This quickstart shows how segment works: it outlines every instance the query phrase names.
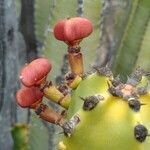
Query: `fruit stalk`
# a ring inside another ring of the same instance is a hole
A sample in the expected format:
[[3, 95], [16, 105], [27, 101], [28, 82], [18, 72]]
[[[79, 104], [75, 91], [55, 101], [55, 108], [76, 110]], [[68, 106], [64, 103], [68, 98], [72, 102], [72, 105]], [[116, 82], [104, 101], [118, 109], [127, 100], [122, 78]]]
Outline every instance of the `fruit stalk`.
[[83, 65], [83, 60], [82, 53], [80, 51], [80, 47], [75, 47], [77, 48], [72, 47], [68, 47], [68, 58], [71, 70], [72, 73], [76, 75], [78, 75], [82, 77], [83, 75], [84, 70]]

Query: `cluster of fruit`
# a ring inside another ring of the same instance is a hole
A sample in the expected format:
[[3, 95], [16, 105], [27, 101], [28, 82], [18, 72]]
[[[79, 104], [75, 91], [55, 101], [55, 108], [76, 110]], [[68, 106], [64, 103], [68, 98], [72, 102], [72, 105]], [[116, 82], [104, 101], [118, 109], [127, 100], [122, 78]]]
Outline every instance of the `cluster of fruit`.
[[91, 34], [93, 29], [92, 24], [90, 21], [84, 18], [76, 17], [77, 18], [72, 18], [61, 21], [56, 24], [54, 28], [54, 36], [59, 40], [65, 42], [68, 46], [68, 60], [70, 65], [71, 71], [71, 72], [66, 75], [65, 80], [66, 78], [66, 83], [57, 87], [52, 84], [52, 82], [48, 82], [46, 79], [48, 74], [51, 70], [52, 66], [50, 62], [47, 59], [43, 58], [39, 58], [24, 66], [21, 72], [20, 76], [20, 80], [23, 85], [16, 95], [17, 102], [21, 107], [26, 108], [31, 108], [35, 110], [36, 114], [40, 116], [40, 118], [41, 118], [51, 123], [62, 125], [64, 122], [64, 118], [62, 114], [57, 113], [51, 109], [46, 105], [42, 103], [43, 96], [54, 102], [55, 102], [63, 107], [63, 108], [68, 109], [70, 102], [71, 98], [70, 93], [70, 89], [75, 89], [79, 83], [82, 79], [83, 75], [83, 62], [82, 55], [80, 51], [80, 47], [79, 45], [83, 38], [84, 38]]
[[[149, 132], [150, 124], [149, 114], [150, 112], [150, 93], [147, 87], [149, 83], [148, 79], [149, 73], [142, 70], [137, 70], [129, 76], [128, 80], [124, 83], [117, 77], [115, 78], [109, 68], [105, 67], [101, 68], [96, 66], [92, 68], [92, 71], [88, 74], [84, 74], [83, 60], [79, 45], [83, 38], [84, 38], [91, 34], [93, 29], [91, 22], [83, 18], [77, 17], [64, 20], [57, 23], [54, 28], [54, 36], [68, 45], [68, 51], [67, 56], [71, 71], [66, 74], [64, 84], [57, 87], [51, 82], [47, 81], [47, 76], [51, 69], [51, 65], [46, 58], [40, 58], [33, 61], [24, 67], [21, 72], [20, 79], [23, 85], [16, 95], [17, 102], [21, 107], [34, 109], [36, 114], [45, 121], [61, 126], [65, 135], [59, 145], [59, 150], [87, 150], [91, 149], [96, 150], [109, 150], [113, 149], [118, 150], [148, 150], [150, 146]], [[48, 106], [42, 102], [43, 96], [63, 107], [67, 112], [67, 118], [64, 112], [58, 113], [52, 109], [48, 108]]]

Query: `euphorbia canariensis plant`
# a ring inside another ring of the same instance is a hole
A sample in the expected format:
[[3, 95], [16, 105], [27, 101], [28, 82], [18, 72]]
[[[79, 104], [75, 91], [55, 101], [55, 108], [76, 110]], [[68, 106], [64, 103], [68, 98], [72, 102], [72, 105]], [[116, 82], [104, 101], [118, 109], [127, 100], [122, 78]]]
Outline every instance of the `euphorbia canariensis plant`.
[[36, 86], [39, 87], [44, 94], [44, 96], [53, 101], [60, 104], [63, 107], [67, 109], [70, 101], [70, 96], [66, 94], [67, 95], [65, 95], [56, 88], [52, 83], [53, 82], [48, 82], [47, 83], [46, 78], [52, 67], [52, 66], [47, 59], [43, 58], [39, 58], [32, 61], [32, 62], [27, 65], [22, 69], [20, 77], [22, 84], [28, 87], [32, 86]]
[[[28, 85], [31, 83], [42, 91], [46, 97], [64, 106], [67, 102], [66, 118], [61, 116], [55, 115], [51, 112], [45, 113], [49, 116], [56, 118], [58, 118], [48, 122], [57, 122], [62, 128], [64, 136], [61, 136], [59, 144], [58, 143], [59, 150], [113, 150], [150, 150], [150, 144], [149, 132], [150, 128], [150, 92], [148, 88], [149, 82], [148, 77], [150, 74], [142, 70], [138, 69], [129, 76], [127, 81], [122, 82], [119, 77], [114, 77], [110, 69], [106, 67], [93, 66], [92, 70], [89, 74], [84, 74], [83, 69], [82, 55], [80, 52], [80, 48], [79, 44], [83, 38], [87, 37], [92, 31], [92, 24], [86, 19], [78, 17], [63, 20], [57, 23], [54, 28], [54, 34], [57, 39], [65, 42], [68, 46], [68, 58], [71, 70], [71, 73], [66, 73], [66, 80], [67, 84], [62, 85], [57, 88], [50, 82], [45, 81], [44, 84], [38, 85], [33, 81], [29, 80]], [[27, 68], [30, 64], [21, 72], [22, 79], [28, 79], [29, 75], [33, 73], [34, 68], [38, 69], [35, 62], [35, 66]], [[42, 67], [32, 79], [36, 78], [41, 81], [47, 74], [40, 73], [44, 70]], [[35, 112], [40, 112], [44, 109], [43, 106]], [[48, 120], [44, 115], [41, 118]], [[72, 98], [68, 101], [67, 96]], [[23, 72], [28, 72], [26, 76]], [[37, 77], [39, 72], [40, 78]], [[24, 102], [23, 104], [20, 106], [24, 106]]]
[[60, 21], [55, 25], [54, 30], [54, 34], [55, 38], [64, 42], [68, 45], [68, 57], [71, 69], [71, 72], [76, 75], [82, 76], [83, 74], [83, 65], [82, 54], [80, 51], [80, 47], [79, 45], [81, 41], [92, 33], [93, 29], [92, 23], [88, 20], [84, 18], [78, 17], [74, 17], [76, 18], [71, 18]]
[[43, 104], [42, 101], [44, 95], [43, 92], [42, 93], [38, 87], [31, 86], [33, 87], [23, 87], [19, 90], [18, 91], [16, 95], [16, 98], [18, 105], [22, 107], [23, 108], [30, 108], [34, 109], [36, 114], [40, 116], [39, 117], [46, 121], [48, 121], [48, 122], [61, 125], [63, 121], [63, 116], [55, 112], [51, 109], [49, 109], [47, 105]]

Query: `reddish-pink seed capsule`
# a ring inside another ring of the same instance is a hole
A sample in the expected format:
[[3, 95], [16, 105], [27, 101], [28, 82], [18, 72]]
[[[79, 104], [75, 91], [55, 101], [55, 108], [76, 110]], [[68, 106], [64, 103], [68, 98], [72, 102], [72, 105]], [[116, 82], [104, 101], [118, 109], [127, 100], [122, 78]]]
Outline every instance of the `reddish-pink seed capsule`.
[[27, 88], [29, 87], [23, 87], [19, 90], [18, 91], [16, 95], [16, 98], [18, 105], [24, 108], [33, 108], [37, 105], [33, 105], [37, 103], [37, 102], [39, 103], [41, 102], [44, 95], [43, 92], [42, 93], [38, 87], [34, 87], [35, 86], [31, 87]]
[[78, 17], [74, 17], [76, 18], [72, 18], [64, 20], [63, 20], [57, 23], [54, 28], [54, 35], [56, 39], [63, 41], [69, 45], [73, 45], [75, 41], [80, 41], [84, 38], [88, 36], [92, 33], [93, 29], [92, 23], [88, 20], [84, 18]]
[[20, 77], [21, 82], [26, 86], [30, 87], [31, 86], [39, 84], [44, 80], [50, 71], [52, 66], [51, 65], [47, 59], [43, 58], [39, 58], [32, 61], [32, 62], [27, 65], [25, 65], [21, 72]]

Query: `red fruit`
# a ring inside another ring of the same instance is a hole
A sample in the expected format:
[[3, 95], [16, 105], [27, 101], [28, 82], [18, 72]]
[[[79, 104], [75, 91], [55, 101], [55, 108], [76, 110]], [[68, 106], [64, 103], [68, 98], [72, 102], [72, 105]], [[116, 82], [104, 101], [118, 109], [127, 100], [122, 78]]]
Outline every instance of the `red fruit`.
[[34, 87], [35, 86], [28, 88], [29, 87], [24, 87], [19, 90], [16, 95], [17, 102], [21, 107], [26, 108], [35, 108], [37, 103], [40, 103], [41, 102], [44, 95], [40, 90], [38, 87]]
[[47, 59], [43, 58], [39, 58], [34, 60], [33, 61], [24, 67], [21, 72], [20, 79], [21, 81], [24, 85], [29, 87], [35, 85], [40, 85], [42, 81], [46, 79], [47, 75], [50, 71], [51, 69], [51, 65], [48, 61]]
[[76, 40], [79, 43], [82, 39], [88, 36], [92, 33], [93, 30], [92, 23], [88, 20], [84, 18], [78, 17], [74, 17], [76, 18], [72, 18], [64, 20], [63, 20], [57, 23], [54, 28], [54, 35], [56, 39], [63, 41], [69, 45], [73, 45], [76, 44]]

